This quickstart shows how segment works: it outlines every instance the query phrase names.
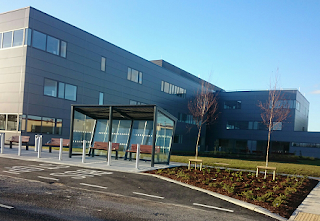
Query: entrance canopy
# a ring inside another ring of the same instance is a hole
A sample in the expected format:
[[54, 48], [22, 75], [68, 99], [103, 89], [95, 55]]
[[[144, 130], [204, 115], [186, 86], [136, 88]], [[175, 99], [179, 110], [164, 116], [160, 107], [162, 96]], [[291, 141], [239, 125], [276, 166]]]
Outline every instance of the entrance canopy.
[[117, 106], [111, 105], [71, 105], [71, 112], [70, 139], [71, 141], [69, 149], [69, 157], [72, 157], [72, 148], [82, 148], [84, 139], [88, 148], [92, 147], [96, 141], [101, 142], [108, 142], [119, 143], [119, 150], [122, 155], [127, 156], [127, 151], [131, 150], [131, 146], [136, 144], [147, 145], [143, 147], [150, 150], [150, 154], [145, 154], [143, 158], [151, 161], [151, 167], [156, 163], [165, 163], [169, 165], [171, 148], [177, 119], [161, 108], [154, 105], [131, 105], [127, 106], [121, 105]]

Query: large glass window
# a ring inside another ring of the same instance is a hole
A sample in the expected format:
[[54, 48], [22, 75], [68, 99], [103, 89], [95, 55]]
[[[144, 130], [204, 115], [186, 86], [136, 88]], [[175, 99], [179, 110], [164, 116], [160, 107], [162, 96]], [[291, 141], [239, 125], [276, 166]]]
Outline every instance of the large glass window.
[[162, 91], [169, 94], [173, 94], [183, 98], [186, 97], [186, 89], [181, 88], [177, 86], [164, 81], [162, 81], [161, 84], [161, 91]]
[[17, 130], [17, 115], [14, 115], [8, 114], [7, 129], [9, 131], [13, 131]]
[[65, 99], [69, 100], [76, 101], [76, 99], [77, 87], [73, 85], [67, 84], [65, 86]]
[[5, 130], [6, 128], [6, 114], [0, 114], [0, 130]]
[[13, 47], [15, 46], [19, 46], [23, 44], [23, 34], [24, 30], [22, 29], [18, 30], [16, 30], [14, 31], [13, 40]]
[[41, 117], [28, 115], [27, 122], [27, 132], [41, 133]]
[[55, 119], [53, 118], [42, 117], [42, 133], [47, 134], [54, 134], [55, 123]]
[[103, 92], [100, 92], [99, 95], [99, 105], [103, 105], [104, 101], [103, 103], [104, 99], [104, 95]]
[[33, 33], [32, 46], [39, 49], [44, 50], [46, 50], [46, 35], [40, 32], [34, 30]]
[[56, 125], [55, 134], [61, 135], [62, 133], [62, 119], [56, 119]]
[[25, 40], [24, 44], [30, 46], [31, 46], [31, 42], [32, 30], [28, 28], [26, 29], [25, 30]]
[[224, 104], [224, 109], [241, 109], [241, 101], [225, 101]]
[[58, 92], [58, 96], [59, 98], [63, 98], [64, 100], [65, 90], [65, 83], [59, 82]]
[[19, 118], [19, 126], [18, 130], [21, 131], [25, 131], [26, 125], [26, 115], [20, 115]]
[[57, 81], [51, 80], [49, 79], [45, 79], [44, 86], [44, 95], [46, 95], [56, 97], [57, 95]]
[[13, 32], [11, 31], [9, 32], [7, 32], [3, 33], [3, 37], [2, 48], [7, 48], [12, 46], [12, 34]]
[[65, 41], [61, 41], [61, 52], [60, 56], [66, 58], [67, 50], [67, 43]]
[[105, 71], [106, 69], [106, 58], [105, 57], [101, 57], [101, 71]]
[[46, 50], [51, 53], [57, 55], [59, 55], [60, 41], [59, 39], [49, 36], [47, 36], [47, 48]]
[[142, 72], [140, 72], [134, 69], [130, 68], [128, 68], [128, 70], [127, 79], [137, 83], [142, 84]]

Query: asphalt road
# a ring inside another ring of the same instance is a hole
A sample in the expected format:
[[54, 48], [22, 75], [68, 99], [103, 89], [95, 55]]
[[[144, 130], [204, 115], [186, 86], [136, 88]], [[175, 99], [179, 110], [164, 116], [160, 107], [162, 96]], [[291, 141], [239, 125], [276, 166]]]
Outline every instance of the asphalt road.
[[90, 169], [59, 164], [46, 164], [37, 162], [0, 158], [0, 220], [121, 220], [274, 220], [274, 219], [230, 203], [198, 191], [146, 175]]

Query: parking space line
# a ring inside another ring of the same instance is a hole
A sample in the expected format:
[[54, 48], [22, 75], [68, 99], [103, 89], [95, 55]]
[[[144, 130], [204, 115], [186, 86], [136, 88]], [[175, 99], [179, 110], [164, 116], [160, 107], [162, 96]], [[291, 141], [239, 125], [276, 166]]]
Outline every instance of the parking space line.
[[88, 186], [93, 187], [105, 189], [109, 188], [107, 187], [95, 185], [84, 183], [80, 183], [80, 185]]
[[164, 199], [164, 197], [157, 196], [153, 195], [145, 194], [143, 193], [133, 192], [133, 194], [141, 195], [155, 198]]
[[14, 207], [2, 204], [0, 204], [0, 208], [1, 207], [8, 209], [13, 209]]
[[46, 179], [50, 180], [59, 181], [59, 179], [48, 177], [38, 176], [38, 178]]
[[193, 203], [193, 205], [204, 207], [213, 209], [220, 210], [228, 212], [232, 212], [233, 214], [234, 211], [229, 209], [221, 208], [213, 206], [205, 205], [203, 204]]

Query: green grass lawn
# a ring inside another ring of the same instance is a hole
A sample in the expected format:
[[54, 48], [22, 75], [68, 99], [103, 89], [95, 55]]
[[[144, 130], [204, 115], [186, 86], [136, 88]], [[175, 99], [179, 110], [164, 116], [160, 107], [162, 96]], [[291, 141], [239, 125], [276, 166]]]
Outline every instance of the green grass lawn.
[[[296, 175], [306, 175], [316, 177], [320, 177], [320, 171], [319, 160], [302, 160], [295, 163], [269, 162], [269, 167], [277, 167], [276, 173], [282, 173]], [[250, 160], [230, 159], [222, 158], [204, 157], [197, 157], [203, 161], [204, 166], [213, 166], [233, 168], [248, 170], [256, 170], [256, 166], [265, 166], [265, 161], [254, 161]], [[171, 155], [170, 161], [175, 162], [188, 163], [188, 159], [193, 159], [193, 156], [185, 156]]]

